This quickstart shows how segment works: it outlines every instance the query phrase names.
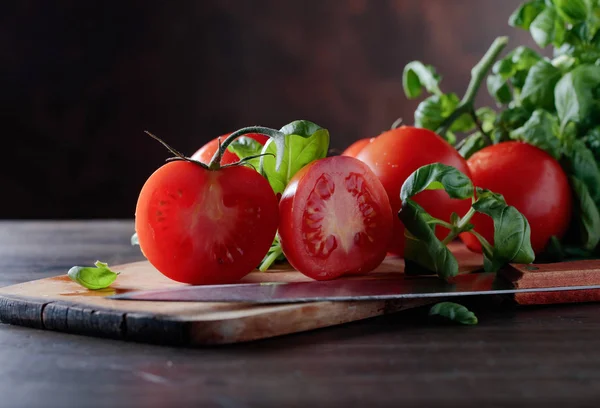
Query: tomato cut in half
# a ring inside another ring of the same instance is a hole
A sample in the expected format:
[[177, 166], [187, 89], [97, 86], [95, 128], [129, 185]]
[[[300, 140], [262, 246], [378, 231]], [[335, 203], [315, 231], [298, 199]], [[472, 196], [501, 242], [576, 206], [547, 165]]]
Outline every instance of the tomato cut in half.
[[[199, 161], [206, 164], [210, 162], [218, 148], [219, 143], [218, 140], [219, 138], [215, 138], [203, 146], [191, 156], [191, 159]], [[230, 150], [225, 150], [220, 163], [223, 165], [235, 163], [241, 159], [236, 154], [229, 151]], [[269, 138], [265, 135], [252, 133], [244, 135], [245, 137], [249, 137], [257, 141], [263, 146]], [[230, 133], [221, 136], [220, 138], [222, 142], [230, 135]]]
[[374, 138], [364, 138], [356, 141], [346, 148], [340, 155], [345, 156], [356, 157], [364, 147], [371, 143], [376, 139]]
[[392, 234], [392, 216], [389, 201], [385, 190], [379, 180], [365, 164], [354, 158], [345, 156], [335, 156], [315, 161], [302, 169], [293, 177], [284, 191], [279, 205], [280, 217], [279, 235], [283, 251], [291, 265], [305, 275], [318, 280], [333, 279], [345, 274], [366, 273], [377, 267], [385, 258], [387, 246]]
[[175, 161], [163, 165], [152, 174], [141, 189], [136, 208], [135, 226], [141, 250], [153, 266], [166, 276], [177, 281], [192, 284], [223, 284], [237, 281], [256, 268], [272, 244], [278, 225], [278, 203], [274, 193], [267, 180], [254, 170], [243, 166], [232, 166], [210, 171], [189, 161]]

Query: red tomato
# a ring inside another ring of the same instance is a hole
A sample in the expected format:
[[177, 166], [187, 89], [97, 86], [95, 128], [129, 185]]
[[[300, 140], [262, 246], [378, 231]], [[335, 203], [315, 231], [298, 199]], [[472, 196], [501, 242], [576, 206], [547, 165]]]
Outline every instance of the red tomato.
[[293, 177], [283, 193], [279, 207], [281, 220], [279, 232], [283, 252], [292, 266], [307, 276], [319, 280], [334, 279], [344, 274], [369, 272], [378, 266], [385, 258], [386, 248], [391, 237], [391, 210], [385, 190], [379, 181], [364, 163], [350, 157], [335, 156], [316, 161], [304, 167]]
[[[506, 142], [484, 148], [470, 157], [468, 163], [474, 185], [503, 195], [507, 203], [518, 209], [528, 220], [531, 230], [531, 242], [534, 252], [541, 254], [553, 234], [561, 239], [569, 225], [572, 208], [572, 199], [568, 179], [558, 162], [545, 152], [531, 145], [520, 142]], [[477, 231], [493, 245], [493, 221], [486, 215], [476, 214], [471, 221]], [[481, 252], [481, 244], [471, 233], [461, 234], [462, 241], [472, 250]]]
[[364, 138], [357, 141], [356, 141], [344, 150], [340, 155], [345, 156], [356, 157], [364, 147], [375, 140], [375, 138]]
[[[468, 176], [469, 172], [466, 162], [454, 148], [439, 136], [430, 130], [405, 126], [402, 126], [382, 134], [369, 144], [356, 157], [367, 164], [380, 180], [388, 194], [393, 214], [394, 234], [388, 249], [389, 253], [403, 257], [405, 240], [404, 233], [404, 227], [397, 215], [401, 207], [400, 190], [403, 183], [416, 169], [425, 165], [438, 162], [455, 167]], [[456, 212], [460, 216], [464, 215], [470, 208], [470, 200], [462, 200], [452, 199], [443, 191], [428, 190], [420, 193], [412, 198], [434, 217], [448, 221], [452, 212]], [[442, 239], [450, 232], [445, 228], [439, 226], [435, 229], [437, 237]]]
[[192, 284], [223, 284], [237, 281], [250, 272], [258, 265], [271, 246], [278, 226], [278, 202], [267, 180], [254, 170], [244, 166], [233, 166], [211, 171], [191, 162], [176, 161], [165, 164], [154, 172], [145, 183], [139, 195], [136, 210], [135, 227], [142, 252], [157, 269], [172, 280]]
[[[218, 139], [217, 137], [203, 146], [191, 156], [191, 159], [199, 161], [208, 165], [218, 148]], [[226, 149], [222, 157], [221, 163], [222, 165], [234, 163], [240, 160], [238, 156]], [[263, 146], [269, 138], [267, 136], [259, 134], [247, 134], [243, 136], [249, 137], [257, 141]], [[222, 143], [231, 133], [220, 136]]]

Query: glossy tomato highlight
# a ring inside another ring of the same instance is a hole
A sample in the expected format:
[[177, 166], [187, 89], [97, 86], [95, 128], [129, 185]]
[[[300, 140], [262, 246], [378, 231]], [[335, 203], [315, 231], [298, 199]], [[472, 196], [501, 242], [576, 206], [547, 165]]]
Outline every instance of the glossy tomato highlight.
[[166, 276], [177, 281], [192, 284], [222, 284], [235, 282], [253, 270], [260, 262], [272, 244], [278, 225], [278, 203], [274, 193], [267, 180], [254, 170], [244, 166], [233, 166], [211, 171], [189, 161], [175, 161], [163, 165], [150, 176], [141, 190], [136, 207], [135, 227], [141, 250], [153, 266]]
[[304, 167], [292, 179], [283, 193], [279, 207], [281, 220], [279, 228], [279, 234], [283, 251], [292, 266], [309, 277], [320, 280], [333, 279], [345, 274], [364, 273], [371, 271], [383, 261], [392, 232], [392, 220], [390, 204], [385, 191], [378, 179], [365, 164], [354, 158], [343, 156], [335, 156], [316, 161]]
[[[206, 164], [210, 162], [218, 148], [218, 139], [217, 137], [203, 146], [191, 156], [191, 159], [199, 161]], [[223, 165], [237, 162], [241, 159], [236, 154], [226, 150], [223, 155], [220, 163]], [[269, 138], [267, 136], [259, 134], [247, 134], [243, 137], [249, 137], [257, 141], [263, 146]], [[220, 136], [221, 142], [223, 142], [231, 133]]]
[[[452, 146], [439, 136], [430, 130], [406, 126], [402, 126], [379, 135], [372, 143], [367, 144], [356, 157], [367, 164], [381, 182], [388, 194], [393, 215], [393, 236], [388, 249], [391, 254], [403, 256], [405, 239], [404, 234], [404, 227], [397, 215], [401, 207], [400, 190], [403, 183], [419, 167], [436, 162], [452, 166], [469, 176], [469, 170], [465, 160]], [[449, 222], [452, 212], [456, 212], [459, 216], [463, 216], [470, 208], [470, 200], [462, 200], [452, 199], [443, 191], [434, 191], [430, 190], [419, 193], [412, 198], [434, 217], [444, 220]], [[436, 236], [440, 239], [445, 238], [449, 231], [439, 225], [436, 229]]]
[[[467, 162], [469, 167], [474, 185], [503, 195], [507, 203], [521, 212], [528, 220], [531, 230], [531, 243], [536, 255], [542, 252], [553, 235], [560, 239], [568, 229], [572, 210], [572, 198], [568, 178], [557, 161], [544, 151], [529, 144], [514, 141], [489, 146], [472, 155]], [[492, 218], [476, 213], [471, 222], [477, 231], [493, 245], [494, 230]], [[481, 244], [471, 233], [463, 233], [460, 238], [472, 250], [481, 252]]]

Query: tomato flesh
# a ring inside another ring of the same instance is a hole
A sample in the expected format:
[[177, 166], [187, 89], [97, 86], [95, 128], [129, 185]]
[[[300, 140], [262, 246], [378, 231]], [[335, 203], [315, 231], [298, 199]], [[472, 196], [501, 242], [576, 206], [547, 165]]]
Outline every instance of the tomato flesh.
[[[484, 148], [470, 157], [468, 163], [474, 185], [503, 195], [507, 204], [514, 206], [527, 218], [531, 229], [531, 243], [536, 255], [542, 252], [553, 235], [560, 239], [568, 228], [572, 211], [572, 199], [568, 178], [557, 161], [548, 154], [540, 149], [522, 142], [506, 142]], [[487, 215], [476, 214], [471, 221], [477, 231], [492, 244], [494, 235], [493, 222]], [[481, 246], [476, 237], [469, 233], [461, 234], [462, 241], [472, 250], [481, 252]]]
[[[420, 167], [437, 162], [455, 167], [469, 177], [469, 169], [466, 162], [454, 148], [439, 136], [430, 130], [404, 126], [380, 134], [372, 143], [367, 144], [356, 157], [367, 164], [379, 179], [384, 187], [388, 194], [393, 215], [393, 236], [388, 249], [389, 253], [398, 256], [403, 256], [405, 242], [404, 227], [397, 215], [401, 207], [400, 190], [405, 180], [416, 170]], [[446, 192], [429, 190], [419, 193], [412, 198], [434, 217], [444, 220], [449, 222], [452, 212], [456, 212], [459, 216], [463, 216], [470, 208], [470, 200], [460, 200], [449, 198]], [[439, 225], [436, 229], [436, 236], [440, 239], [445, 238], [449, 231]]]
[[[206, 164], [210, 162], [218, 148], [219, 144], [219, 138], [215, 138], [203, 146], [191, 156], [191, 159], [199, 161]], [[222, 156], [221, 163], [222, 165], [234, 163], [238, 162], [241, 159], [235, 154], [226, 149]], [[249, 137], [257, 141], [263, 146], [269, 138], [267, 136], [260, 134], [247, 134], [243, 136]], [[222, 143], [230, 134], [229, 133], [221, 136], [220, 137]]]
[[256, 268], [272, 244], [278, 225], [278, 202], [269, 184], [258, 172], [243, 166], [233, 166], [214, 171], [210, 171], [190, 162], [176, 161], [165, 164], [153, 173], [143, 186], [137, 202], [135, 225], [141, 250], [153, 266], [166, 276], [177, 281], [192, 284], [221, 284], [235, 282]]
[[290, 264], [305, 275], [318, 280], [333, 279], [345, 274], [366, 273], [377, 267], [385, 259], [387, 245], [391, 237], [391, 211], [388, 198], [382, 185], [366, 165], [353, 158], [344, 156], [337, 156], [318, 160], [306, 166], [294, 176], [284, 191], [279, 205], [281, 221], [279, 231], [282, 248]]

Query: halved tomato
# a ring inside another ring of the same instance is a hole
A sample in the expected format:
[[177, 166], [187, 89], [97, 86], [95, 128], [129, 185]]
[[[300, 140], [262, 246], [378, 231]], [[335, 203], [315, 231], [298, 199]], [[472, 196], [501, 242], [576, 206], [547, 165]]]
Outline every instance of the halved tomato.
[[[215, 138], [203, 146], [191, 156], [191, 159], [199, 161], [206, 164], [209, 164], [218, 148], [219, 143], [218, 140], [220, 138]], [[223, 154], [220, 164], [222, 165], [234, 163], [239, 161], [241, 159], [236, 154], [226, 150]], [[261, 144], [264, 145], [269, 138], [265, 135], [252, 133], [244, 135], [245, 137], [249, 137], [257, 141]], [[221, 136], [220, 137], [222, 143], [231, 133], [229, 133]]]
[[135, 227], [142, 252], [161, 273], [176, 281], [192, 284], [222, 284], [235, 282], [256, 268], [272, 244], [278, 225], [278, 201], [267, 180], [254, 170], [244, 166], [233, 166], [211, 171], [189, 161], [175, 161], [163, 165], [150, 176], [141, 190], [136, 207]]
[[333, 279], [345, 274], [369, 272], [378, 266], [385, 258], [386, 250], [392, 235], [392, 215], [388, 197], [380, 181], [366, 165], [355, 158], [344, 156], [335, 156], [316, 161], [306, 166], [293, 177], [283, 193], [280, 203], [280, 220], [279, 233], [283, 251], [291, 265], [307, 276], [319, 280]]

